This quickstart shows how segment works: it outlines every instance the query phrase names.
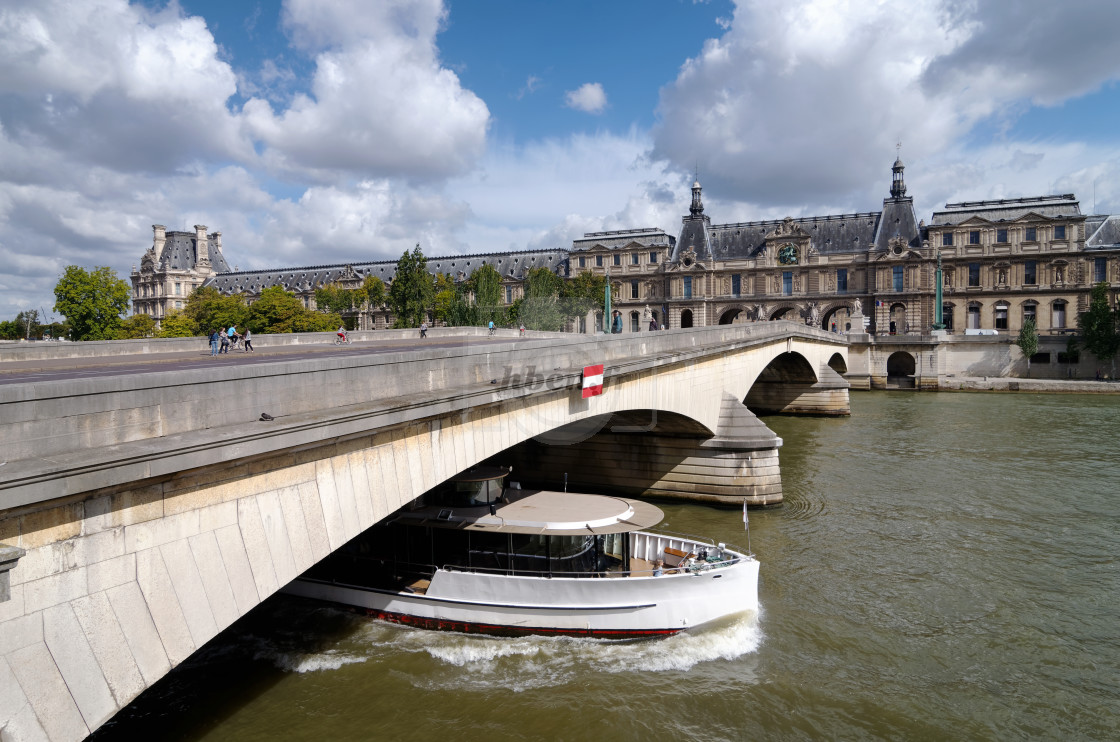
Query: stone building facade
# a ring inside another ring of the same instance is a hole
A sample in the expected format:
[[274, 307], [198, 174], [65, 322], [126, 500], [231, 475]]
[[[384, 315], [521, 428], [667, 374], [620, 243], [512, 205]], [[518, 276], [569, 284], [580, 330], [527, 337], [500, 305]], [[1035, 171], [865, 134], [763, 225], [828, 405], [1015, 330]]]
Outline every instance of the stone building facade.
[[156, 319], [157, 328], [163, 317], [173, 311], [184, 307], [188, 296], [197, 288], [230, 270], [222, 252], [222, 232], [207, 233], [207, 226], [195, 225], [194, 232], [176, 231], [168, 232], [163, 225], [153, 225], [153, 244], [142, 256], [139, 270], [134, 265], [131, 272], [133, 315], [146, 314]]
[[[936, 272], [939, 258], [943, 269], [943, 317], [949, 333], [1017, 333], [1025, 319], [1034, 319], [1042, 335], [1063, 335], [1075, 328], [1077, 313], [1085, 310], [1093, 284], [1109, 282], [1114, 305], [1120, 292], [1120, 217], [1082, 214], [1074, 194], [951, 204], [932, 214], [928, 225], [917, 216], [905, 183], [903, 162], [894, 161], [888, 195], [879, 211], [717, 224], [705, 213], [700, 182], [693, 182], [689, 209], [676, 236], [652, 227], [585, 234], [566, 249], [428, 257], [428, 271], [462, 281], [484, 263], [493, 266], [503, 277], [502, 300], [507, 306], [523, 295], [525, 278], [530, 268], [545, 267], [566, 278], [587, 270], [607, 276], [613, 290], [611, 328], [622, 333], [790, 318], [832, 331], [879, 335], [929, 335], [936, 320]], [[133, 276], [135, 311], [160, 317], [178, 306], [196, 285], [212, 285], [224, 294], [242, 293], [250, 303], [268, 286], [281, 286], [315, 309], [314, 289], [332, 283], [355, 288], [370, 274], [391, 284], [397, 261], [231, 272], [221, 254], [221, 234], [166, 232], [157, 225], [154, 244]], [[365, 307], [356, 319], [358, 330], [391, 327], [394, 318], [386, 307]], [[605, 325], [601, 310], [570, 323], [570, 331], [600, 331]]]

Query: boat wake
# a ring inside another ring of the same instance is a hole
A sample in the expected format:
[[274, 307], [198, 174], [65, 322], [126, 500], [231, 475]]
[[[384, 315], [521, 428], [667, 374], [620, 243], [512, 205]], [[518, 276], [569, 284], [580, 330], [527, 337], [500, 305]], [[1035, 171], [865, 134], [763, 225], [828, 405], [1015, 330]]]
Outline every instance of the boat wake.
[[[407, 629], [378, 622], [369, 625], [365, 639], [374, 647], [423, 654], [437, 661], [434, 671], [414, 675], [412, 679], [418, 686], [434, 690], [451, 690], [483, 686], [518, 691], [562, 685], [586, 676], [588, 672], [612, 673], [686, 671], [700, 663], [733, 659], [756, 651], [763, 639], [756, 612], [729, 618], [712, 627], [653, 640], [617, 641], [588, 638], [529, 636], [515, 639]], [[439, 666], [457, 669], [455, 673], [439, 672]]]

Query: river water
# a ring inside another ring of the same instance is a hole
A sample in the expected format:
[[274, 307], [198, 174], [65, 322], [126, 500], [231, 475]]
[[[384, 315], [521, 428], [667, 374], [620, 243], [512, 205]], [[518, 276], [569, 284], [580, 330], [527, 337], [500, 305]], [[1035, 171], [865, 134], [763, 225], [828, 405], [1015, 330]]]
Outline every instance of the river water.
[[[762, 563], [760, 614], [673, 638], [625, 643], [553, 638], [496, 639], [403, 628], [288, 599], [269, 600], [104, 726], [95, 739], [244, 740], [308, 739], [445, 740], [804, 740], [808, 739], [973, 740], [1041, 739], [1108, 740], [1120, 737], [1120, 396], [853, 392], [850, 419], [770, 417], [764, 421], [783, 438], [784, 506], [750, 513], [750, 543]], [[739, 511], [663, 502], [668, 528], [741, 544], [746, 540]]]

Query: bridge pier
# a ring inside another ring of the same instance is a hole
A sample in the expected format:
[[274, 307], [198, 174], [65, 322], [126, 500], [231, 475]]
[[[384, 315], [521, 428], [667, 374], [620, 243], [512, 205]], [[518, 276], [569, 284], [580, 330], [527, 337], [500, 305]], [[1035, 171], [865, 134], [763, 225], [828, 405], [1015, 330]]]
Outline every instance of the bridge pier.
[[747, 406], [755, 412], [770, 414], [790, 414], [832, 416], [847, 416], [851, 414], [849, 391], [850, 385], [843, 377], [827, 364], [821, 364], [818, 370], [818, 379], [811, 376], [803, 378], [796, 374], [791, 374], [781, 367], [771, 367], [766, 369], [752, 388], [746, 399]]

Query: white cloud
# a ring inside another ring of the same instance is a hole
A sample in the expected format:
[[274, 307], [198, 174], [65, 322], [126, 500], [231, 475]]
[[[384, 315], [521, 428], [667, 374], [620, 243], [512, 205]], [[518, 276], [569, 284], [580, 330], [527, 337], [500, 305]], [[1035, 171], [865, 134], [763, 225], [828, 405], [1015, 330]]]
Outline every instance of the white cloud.
[[596, 82], [594, 83], [585, 83], [577, 89], [565, 92], [565, 105], [576, 110], [594, 114], [600, 114], [607, 106], [607, 96], [601, 84]]
[[246, 132], [264, 145], [263, 159], [274, 172], [326, 182], [337, 181], [341, 174], [363, 178], [393, 176], [420, 179], [440, 178], [469, 170], [484, 152], [490, 116], [486, 104], [461, 85], [456, 73], [439, 65], [434, 39], [446, 12], [438, 1], [371, 3], [358, 1], [312, 2], [308, 0], [290, 0], [285, 6], [285, 24], [300, 47], [315, 53], [315, 69], [309, 95], [297, 95], [286, 110], [276, 113], [269, 102], [254, 97], [242, 108]]
[[947, 1], [840, 3], [833, 0], [792, 0], [782, 3], [740, 0], [731, 27], [721, 38], [708, 41], [698, 55], [684, 63], [676, 80], [662, 89], [654, 154], [685, 168], [698, 161], [703, 182], [728, 198], [764, 205], [837, 203], [865, 210], [869, 199], [885, 195], [884, 174], [894, 156], [894, 143], [902, 140], [904, 161], [932, 163], [959, 144], [978, 122], [1007, 113], [1021, 113], [1027, 102], [1054, 103], [1093, 89], [1120, 72], [1110, 30], [1120, 18], [1115, 2], [1079, 3], [1077, 10], [1036, 0], [1013, 3], [959, 3]]

